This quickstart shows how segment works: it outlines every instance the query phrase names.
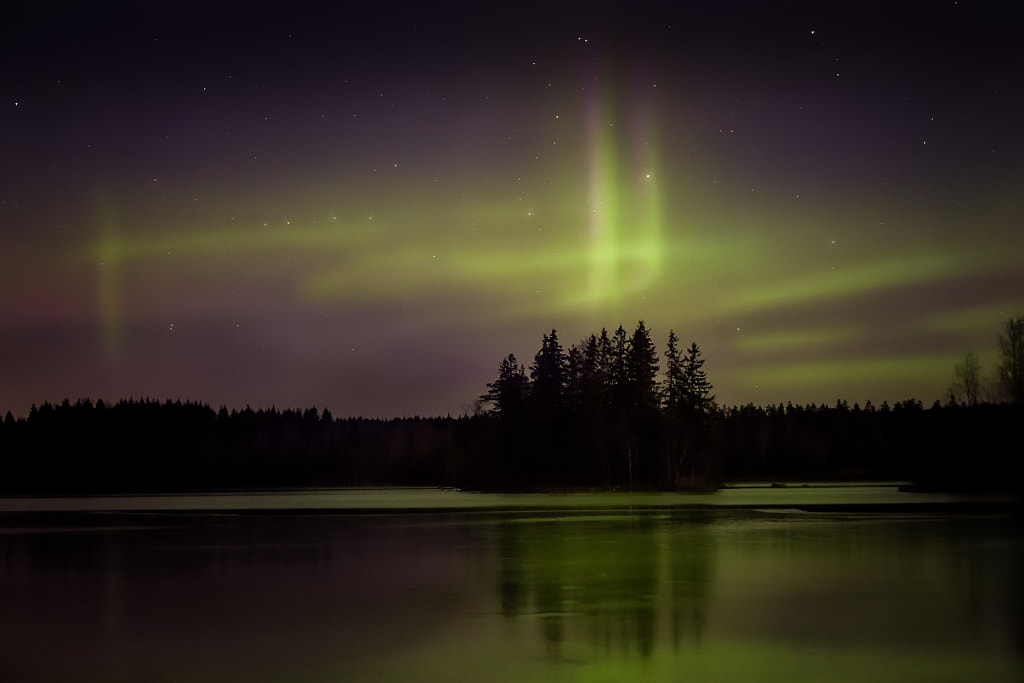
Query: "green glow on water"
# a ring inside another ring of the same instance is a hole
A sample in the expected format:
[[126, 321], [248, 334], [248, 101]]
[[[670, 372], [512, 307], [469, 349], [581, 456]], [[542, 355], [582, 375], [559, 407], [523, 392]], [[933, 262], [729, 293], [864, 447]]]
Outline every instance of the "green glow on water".
[[[426, 489], [305, 491], [304, 510], [290, 491], [201, 496], [124, 496], [93, 499], [92, 513], [128, 501], [133, 513], [57, 517], [88, 524], [48, 527], [49, 514], [33, 527], [24, 507], [1, 535], [6, 561], [0, 564], [0, 586], [18, 586], [6, 593], [0, 626], [8, 636], [5, 662], [47, 680], [222, 680], [226, 670], [238, 679], [324, 681], [622, 681], [1019, 681], [1023, 672], [1014, 599], [1023, 553], [1010, 516], [940, 513], [836, 513], [757, 509], [762, 504], [841, 501], [855, 503], [921, 499], [879, 486], [793, 489], [737, 488], [706, 496], [620, 495], [489, 496]], [[665, 502], [696, 499], [749, 507], [647, 507]], [[349, 505], [326, 515], [325, 502], [340, 497]], [[49, 657], [39, 658], [40, 641], [53, 649]]]

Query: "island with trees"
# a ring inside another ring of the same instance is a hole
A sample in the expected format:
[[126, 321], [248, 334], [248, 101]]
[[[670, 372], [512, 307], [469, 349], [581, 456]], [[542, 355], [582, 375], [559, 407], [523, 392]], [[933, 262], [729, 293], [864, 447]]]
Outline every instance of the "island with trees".
[[716, 401], [697, 342], [685, 346], [672, 330], [662, 359], [643, 320], [630, 332], [620, 325], [611, 334], [605, 329], [565, 348], [555, 330], [545, 333], [529, 367], [510, 354], [503, 358], [471, 415], [390, 419], [334, 418], [327, 409], [215, 409], [205, 403], [126, 398], [112, 404], [84, 399], [32, 407], [27, 417], [15, 419], [9, 411], [0, 423], [0, 495], [169, 492], [288, 487], [390, 486], [440, 486], [495, 491], [648, 490], [710, 490], [734, 480], [903, 480], [936, 490], [1019, 492], [1018, 461], [1024, 453], [1024, 315], [1007, 320], [997, 337], [1000, 359], [991, 382], [984, 381], [977, 355], [968, 352], [954, 367], [948, 397], [927, 407], [913, 397], [890, 404], [768, 405], [720, 406]]

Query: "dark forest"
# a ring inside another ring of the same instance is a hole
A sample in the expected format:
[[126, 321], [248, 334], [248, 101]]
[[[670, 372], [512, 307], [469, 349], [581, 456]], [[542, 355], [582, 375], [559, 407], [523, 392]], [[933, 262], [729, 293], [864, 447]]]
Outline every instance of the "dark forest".
[[[642, 320], [630, 334], [621, 325], [611, 334], [605, 330], [565, 349], [554, 330], [545, 335], [528, 369], [511, 354], [500, 362], [496, 379], [488, 385], [472, 415], [382, 420], [333, 417], [328, 409], [214, 409], [205, 403], [126, 399], [113, 404], [85, 399], [32, 407], [27, 418], [16, 419], [8, 412], [0, 427], [0, 494], [170, 492], [256, 488], [418, 485], [497, 491], [585, 490], [710, 490], [734, 480], [907, 480], [925, 488], [948, 490], [1020, 490], [1015, 476], [1024, 445], [1024, 404], [1012, 391], [1001, 401], [979, 401], [976, 390], [927, 407], [913, 398], [891, 404], [833, 405], [717, 406], [698, 344], [682, 349], [674, 332], [670, 333], [663, 364]], [[1024, 328], [1024, 318], [1008, 321], [1001, 348]], [[1004, 361], [1000, 377], [1020, 377]], [[963, 390], [964, 366], [954, 372]]]

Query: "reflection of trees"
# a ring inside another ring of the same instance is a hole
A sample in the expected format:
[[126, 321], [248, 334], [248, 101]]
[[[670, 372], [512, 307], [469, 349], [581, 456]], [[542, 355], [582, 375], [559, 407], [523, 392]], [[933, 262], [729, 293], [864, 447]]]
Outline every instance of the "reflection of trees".
[[699, 645], [706, 622], [710, 589], [714, 576], [715, 539], [709, 529], [712, 518], [707, 510], [690, 513], [681, 523], [689, 525], [688, 534], [673, 533], [669, 554], [671, 583], [673, 597], [672, 624], [672, 646], [677, 650], [684, 637]]
[[625, 516], [600, 515], [583, 519], [512, 519], [501, 526], [499, 544], [500, 561], [499, 588], [503, 613], [508, 617], [532, 616], [539, 619], [548, 652], [558, 655], [564, 642], [571, 638], [581, 639], [604, 653], [636, 653], [647, 658], [659, 641], [669, 642], [677, 649], [686, 641], [699, 644], [706, 617], [708, 596], [714, 569], [714, 541], [700, 512], [685, 511], [666, 515], [652, 512]]

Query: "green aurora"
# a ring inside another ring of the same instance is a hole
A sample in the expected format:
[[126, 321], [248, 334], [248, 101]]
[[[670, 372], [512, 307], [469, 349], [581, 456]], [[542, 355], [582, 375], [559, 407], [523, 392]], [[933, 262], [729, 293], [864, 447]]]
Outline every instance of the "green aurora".
[[[171, 69], [132, 42], [123, 56], [153, 67], [154, 76], [132, 91], [127, 65], [102, 80], [89, 66], [39, 57], [39, 27], [28, 20], [8, 55], [38, 65], [13, 85], [2, 115], [13, 166], [5, 173], [0, 213], [6, 235], [0, 266], [3, 369], [0, 375], [0, 410], [24, 414], [30, 404], [67, 398], [172, 397], [229, 405], [328, 406], [335, 415], [383, 416], [457, 414], [470, 409], [509, 351], [528, 365], [543, 333], [555, 327], [567, 345], [596, 331], [645, 320], [662, 352], [669, 329], [701, 346], [720, 403], [943, 400], [954, 363], [968, 351], [978, 352], [990, 372], [1001, 322], [1024, 311], [1023, 154], [1014, 112], [1022, 112], [1019, 48], [982, 36], [999, 18], [963, 13], [926, 22], [930, 30], [967, 36], [963, 45], [934, 56], [931, 69], [949, 82], [926, 79], [915, 55], [929, 48], [922, 29], [899, 40], [878, 28], [841, 29], [841, 18], [804, 9], [756, 30], [757, 15], [719, 45], [703, 34], [730, 21], [712, 11], [698, 23], [657, 4], [651, 27], [567, 12], [528, 45], [515, 38], [514, 23], [494, 37], [490, 53], [427, 16], [395, 30], [411, 44], [381, 61], [359, 58], [365, 39], [335, 53], [315, 41], [328, 29], [297, 15], [277, 26], [258, 24], [266, 44], [282, 30], [306, 39], [270, 49], [287, 66], [246, 65], [247, 43], [239, 35], [200, 31], [191, 58], [182, 39], [155, 27], [173, 58], [193, 60]], [[428, 53], [414, 47], [416, 31], [429, 32], [449, 48]], [[987, 78], [977, 85], [956, 61], [967, 57]], [[119, 18], [100, 34], [136, 25], [135, 15]], [[901, 68], [863, 58], [868, 46]], [[73, 50], [83, 39], [57, 28]]]

